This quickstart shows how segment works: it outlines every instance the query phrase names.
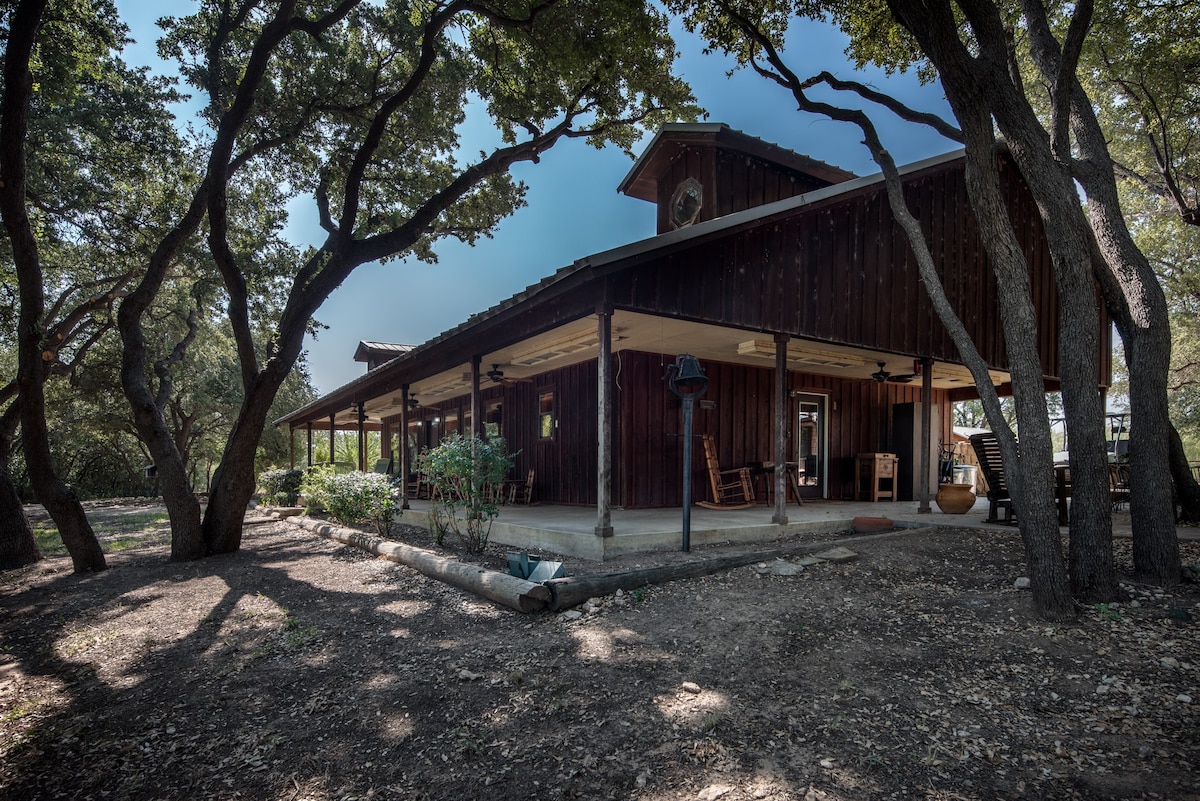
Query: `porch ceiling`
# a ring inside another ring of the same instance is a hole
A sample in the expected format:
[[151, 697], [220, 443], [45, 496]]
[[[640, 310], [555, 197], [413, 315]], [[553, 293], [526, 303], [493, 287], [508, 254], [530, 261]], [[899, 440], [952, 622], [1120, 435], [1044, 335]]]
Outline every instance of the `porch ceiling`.
[[[775, 343], [771, 334], [616, 310], [612, 317], [613, 351], [634, 350], [668, 354], [691, 353], [701, 359], [766, 367], [775, 366]], [[504, 381], [533, 379], [545, 371], [595, 359], [598, 341], [596, 316], [588, 316], [512, 345], [485, 352], [481, 362], [481, 387], [492, 385], [485, 374], [495, 366], [504, 373]], [[868, 381], [882, 361], [891, 374], [913, 373], [913, 357], [793, 338], [788, 344], [788, 365], [794, 371]], [[471, 386], [471, 366], [469, 361], [410, 384], [410, 392], [424, 406], [468, 394]], [[933, 387], [944, 389], [957, 389], [975, 385], [968, 370], [960, 365], [935, 362], [933, 366]], [[402, 392], [391, 392], [368, 399], [366, 406], [369, 423], [401, 413]], [[336, 415], [337, 423], [351, 423], [355, 418], [354, 410], [348, 409]], [[991, 371], [993, 383], [999, 385], [1009, 380], [1005, 372]]]

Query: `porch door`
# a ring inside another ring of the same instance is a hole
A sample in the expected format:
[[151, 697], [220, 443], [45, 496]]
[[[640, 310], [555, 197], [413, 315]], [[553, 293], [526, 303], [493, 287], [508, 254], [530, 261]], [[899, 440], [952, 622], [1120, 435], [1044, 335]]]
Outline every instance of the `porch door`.
[[797, 404], [796, 446], [795, 450], [798, 467], [797, 477], [801, 498], [824, 498], [828, 465], [826, 419], [827, 397], [823, 395], [797, 394], [796, 398]]

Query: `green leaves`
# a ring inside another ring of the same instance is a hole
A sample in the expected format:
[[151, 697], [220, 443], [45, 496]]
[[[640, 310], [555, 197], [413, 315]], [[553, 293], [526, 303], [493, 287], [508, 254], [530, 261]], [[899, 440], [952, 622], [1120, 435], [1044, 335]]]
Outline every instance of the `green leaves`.
[[286, 506], [294, 506], [298, 497], [305, 474], [303, 470], [293, 469], [274, 469], [263, 472], [259, 478], [259, 484], [262, 490], [264, 501], [273, 505]]
[[337, 473], [330, 469], [312, 467], [300, 488], [310, 506], [319, 505], [333, 518], [348, 525], [364, 522], [370, 523], [381, 536], [386, 535], [392, 520], [399, 511], [389, 477], [380, 474], [355, 472]]
[[[469, 551], [480, 552], [486, 545], [491, 522], [499, 513], [496, 501], [497, 488], [503, 488], [505, 479], [513, 464], [512, 456], [506, 453], [504, 441], [500, 439], [485, 440], [477, 436], [465, 437], [453, 431], [437, 447], [424, 451], [417, 460], [417, 469], [424, 474], [432, 486], [434, 507], [430, 517], [436, 519], [435, 528], [447, 527], [461, 539]], [[459, 521], [459, 513], [465, 514], [465, 521]]]

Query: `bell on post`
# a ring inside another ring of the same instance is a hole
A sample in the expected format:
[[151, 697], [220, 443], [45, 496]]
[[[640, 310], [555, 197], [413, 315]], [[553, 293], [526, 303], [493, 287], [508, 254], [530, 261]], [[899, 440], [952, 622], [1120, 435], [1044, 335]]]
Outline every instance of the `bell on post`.
[[689, 354], [680, 354], [673, 365], [669, 369], [670, 387], [674, 393], [681, 396], [687, 394], [696, 394], [707, 387], [707, 378], [697, 358]]

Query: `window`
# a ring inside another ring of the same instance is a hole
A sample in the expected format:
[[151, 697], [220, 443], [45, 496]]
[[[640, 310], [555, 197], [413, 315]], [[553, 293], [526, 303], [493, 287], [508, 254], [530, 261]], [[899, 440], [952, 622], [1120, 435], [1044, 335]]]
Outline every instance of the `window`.
[[539, 439], [553, 439], [557, 426], [554, 392], [553, 390], [539, 391], [538, 398], [539, 405], [538, 414], [538, 423]]
[[676, 189], [670, 201], [669, 212], [669, 217], [672, 228], [677, 229], [691, 225], [698, 219], [702, 206], [702, 185], [693, 178], [686, 178]]
[[497, 439], [503, 436], [502, 423], [502, 402], [496, 401], [487, 404], [485, 408], [484, 427], [484, 432], [485, 436], [488, 440]]

